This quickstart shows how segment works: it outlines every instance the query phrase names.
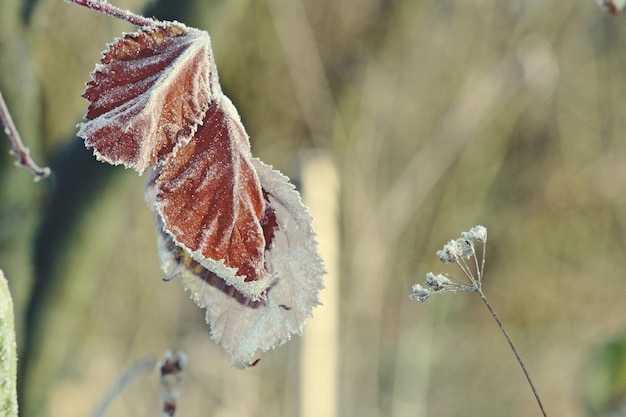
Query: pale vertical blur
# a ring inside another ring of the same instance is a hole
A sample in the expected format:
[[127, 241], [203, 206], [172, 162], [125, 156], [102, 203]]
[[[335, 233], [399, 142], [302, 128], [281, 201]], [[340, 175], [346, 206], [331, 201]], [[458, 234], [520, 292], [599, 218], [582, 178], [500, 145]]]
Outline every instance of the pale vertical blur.
[[301, 342], [300, 371], [300, 417], [336, 417], [338, 412], [339, 326], [339, 279], [339, 250], [338, 215], [339, 211], [338, 198], [340, 189], [337, 172], [332, 155], [324, 151], [309, 151], [302, 155], [302, 176], [303, 200], [315, 218], [314, 225], [318, 235], [320, 253], [324, 260], [326, 272], [325, 287], [321, 296], [323, 307], [315, 310], [313, 319], [309, 320]]

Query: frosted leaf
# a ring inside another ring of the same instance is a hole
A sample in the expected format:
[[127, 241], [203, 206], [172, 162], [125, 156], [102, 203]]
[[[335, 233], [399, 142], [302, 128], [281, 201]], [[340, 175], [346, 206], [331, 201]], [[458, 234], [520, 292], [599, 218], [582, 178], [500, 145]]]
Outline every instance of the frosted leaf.
[[[318, 305], [317, 294], [323, 287], [323, 282], [322, 278], [325, 273], [322, 260], [317, 249], [316, 234], [312, 227], [312, 217], [302, 202], [298, 193], [293, 185], [289, 183], [288, 178], [257, 159], [251, 160], [257, 171], [264, 192], [270, 205], [274, 209], [277, 226], [274, 230], [271, 244], [265, 254], [267, 268], [270, 273], [275, 274], [278, 282], [288, 280], [294, 288], [292, 293], [293, 303], [298, 306]], [[309, 311], [306, 316], [310, 315]]]
[[148, 167], [162, 163], [180, 140], [188, 140], [202, 120], [212, 96], [221, 95], [208, 33], [184, 26], [179, 23], [163, 22], [129, 34], [113, 42], [103, 54], [101, 64], [97, 65], [83, 95], [90, 103], [86, 116], [87, 121], [79, 126], [78, 135], [85, 139], [86, 147], [94, 149], [94, 153], [99, 160], [113, 164], [120, 164], [135, 169], [141, 173]]
[[156, 199], [157, 209], [163, 221], [165, 231], [171, 235], [176, 243], [190, 253], [195, 260], [247, 296], [257, 299], [269, 285], [273, 276], [265, 270], [264, 255], [266, 243], [261, 221], [265, 214], [265, 205], [258, 177], [252, 164], [248, 138], [235, 109], [228, 98], [223, 96], [218, 100], [211, 102], [203, 123], [198, 129], [191, 142], [180, 142], [167, 160], [156, 181]]
[[244, 295], [217, 275], [204, 268], [185, 251], [176, 245], [171, 236], [162, 231], [161, 219], [155, 209], [156, 192], [153, 181], [147, 182], [146, 199], [153, 212], [157, 225], [157, 235], [161, 265], [167, 279], [181, 277], [184, 286], [198, 306], [206, 309], [206, 318], [212, 339], [231, 354], [231, 364], [242, 368], [252, 365], [256, 352], [269, 350], [288, 341], [293, 333], [300, 335], [306, 319], [312, 315], [312, 309], [319, 304], [318, 293], [323, 287], [322, 278], [324, 271], [321, 259], [317, 253], [315, 234], [311, 227], [311, 217], [301, 201], [298, 194], [283, 175], [254, 158], [252, 162], [259, 174], [266, 204], [271, 208], [272, 220], [265, 224], [264, 231], [271, 242], [265, 251], [267, 268], [275, 277], [265, 292], [265, 296], [255, 301]]

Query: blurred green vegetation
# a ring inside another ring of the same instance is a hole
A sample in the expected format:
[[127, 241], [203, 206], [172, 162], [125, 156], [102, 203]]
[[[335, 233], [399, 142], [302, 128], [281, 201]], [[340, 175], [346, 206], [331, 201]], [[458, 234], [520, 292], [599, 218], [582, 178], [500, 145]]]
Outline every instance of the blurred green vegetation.
[[7, 282], [1, 269], [0, 272], [0, 410], [5, 417], [17, 417], [18, 413], [17, 392], [17, 350], [14, 321], [14, 316], [12, 299]]
[[587, 392], [589, 409], [592, 415], [622, 415], [626, 410], [626, 334], [621, 334], [616, 338], [600, 348], [595, 353], [589, 365], [589, 376], [587, 380]]
[[[549, 415], [585, 416], [590, 404], [615, 404], [587, 392], [594, 354], [626, 329], [626, 263], [624, 239], [626, 231], [626, 17], [611, 18], [591, 1], [495, 0], [208, 1], [118, 0], [115, 5], [159, 18], [175, 19], [210, 32], [223, 89], [239, 109], [252, 142], [253, 154], [297, 179], [299, 150], [318, 147], [331, 151], [340, 174], [341, 292], [340, 317], [340, 416], [427, 416], [540, 415], [531, 393], [508, 348], [477, 297], [467, 294], [433, 299], [423, 305], [408, 300], [411, 286], [429, 271], [447, 271], [433, 254], [446, 242], [478, 223], [489, 229], [485, 291], [507, 326], [533, 376]], [[0, 16], [0, 86], [35, 161], [52, 166], [55, 177], [35, 184], [27, 170], [14, 167], [7, 140], [0, 141], [0, 265], [10, 282], [16, 308], [22, 416], [88, 416], [119, 374], [144, 355], [182, 348], [190, 360], [180, 406], [181, 416], [292, 416], [297, 414], [298, 338], [264, 356], [258, 367], [244, 371], [229, 368], [228, 359], [209, 339], [202, 315], [176, 282], [161, 283], [152, 221], [143, 201], [143, 180], [133, 172], [97, 163], [73, 133], [88, 104], [79, 96], [106, 43], [133, 27], [60, 0], [3, 0]], [[128, 389], [109, 415], [141, 416], [158, 413], [158, 384], [147, 380]]]

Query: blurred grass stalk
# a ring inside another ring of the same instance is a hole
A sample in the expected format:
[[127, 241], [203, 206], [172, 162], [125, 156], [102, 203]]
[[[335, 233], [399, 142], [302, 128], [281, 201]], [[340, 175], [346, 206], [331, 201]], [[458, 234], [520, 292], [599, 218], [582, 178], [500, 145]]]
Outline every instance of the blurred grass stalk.
[[0, 272], [0, 379], [0, 415], [8, 417], [17, 417], [18, 411], [16, 384], [16, 369], [17, 365], [16, 342], [14, 324], [13, 305], [11, 296], [7, 282], [1, 269]]
[[325, 288], [321, 295], [323, 305], [316, 309], [303, 334], [301, 348], [300, 379], [300, 417], [313, 417], [317, 416], [334, 417], [338, 416], [339, 322], [339, 262], [338, 201], [339, 183], [338, 174], [330, 153], [322, 151], [311, 151], [303, 154], [302, 172], [303, 198], [314, 217], [314, 226], [318, 233], [319, 249], [324, 260], [327, 273], [325, 280]]

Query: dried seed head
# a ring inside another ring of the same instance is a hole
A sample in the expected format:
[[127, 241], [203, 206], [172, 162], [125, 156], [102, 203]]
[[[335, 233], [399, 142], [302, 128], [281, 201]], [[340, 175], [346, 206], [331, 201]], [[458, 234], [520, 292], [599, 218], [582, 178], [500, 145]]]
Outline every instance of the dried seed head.
[[479, 225], [474, 227], [467, 232], [462, 232], [462, 237], [468, 240], [476, 242], [485, 243], [487, 239], [487, 229], [483, 226]]
[[[458, 239], [449, 241], [437, 254], [442, 262], [456, 264], [463, 273], [467, 279], [459, 279], [447, 274], [435, 274], [431, 272], [426, 274], [426, 287], [417, 284], [412, 287], [412, 292], [409, 299], [416, 299], [423, 302], [433, 294], [455, 293], [462, 292], [480, 292], [484, 266], [485, 247], [487, 238], [487, 229], [483, 226], [478, 225], [466, 232], [462, 232], [462, 237]], [[479, 262], [476, 252], [475, 242], [482, 242], [482, 262]], [[473, 262], [466, 262], [469, 258], [474, 258]]]
[[432, 292], [428, 289], [423, 287], [419, 284], [415, 284], [412, 288], [412, 292], [409, 297], [410, 299], [414, 300], [418, 300], [421, 302], [425, 302], [431, 294]]
[[448, 286], [454, 285], [449, 278], [443, 274], [438, 274], [436, 275], [429, 271], [426, 276], [426, 284], [435, 291], [441, 290]]
[[460, 260], [469, 258], [475, 254], [474, 248], [473, 241], [465, 238], [450, 241], [444, 246], [442, 250], [437, 251], [436, 255], [437, 254], [442, 262], [447, 263], [458, 263]]

